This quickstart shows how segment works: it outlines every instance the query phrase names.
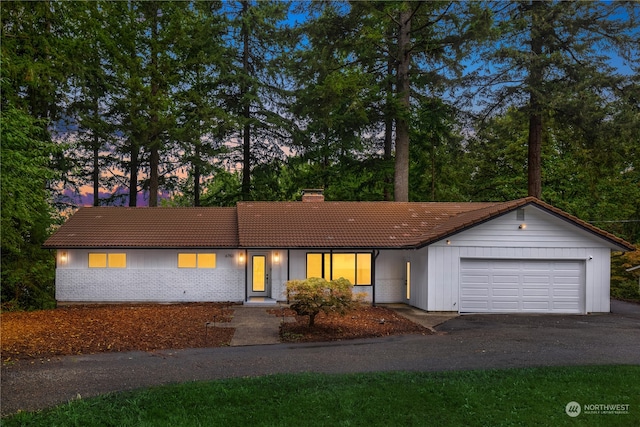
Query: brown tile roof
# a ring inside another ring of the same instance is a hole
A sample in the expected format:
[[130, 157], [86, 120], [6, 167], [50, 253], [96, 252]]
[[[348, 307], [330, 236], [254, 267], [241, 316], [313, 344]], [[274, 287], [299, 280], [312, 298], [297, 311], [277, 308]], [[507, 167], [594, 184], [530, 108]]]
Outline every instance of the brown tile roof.
[[343, 248], [352, 249], [419, 248], [501, 215], [531, 204], [600, 237], [625, 250], [635, 250], [631, 244], [537, 199], [530, 197], [507, 202], [466, 203], [416, 202], [405, 203], [389, 202], [241, 202], [234, 208], [82, 208], [46, 241], [44, 247], [50, 248], [97, 247], [167, 248], [209, 247], [266, 248]]
[[161, 248], [238, 247], [236, 213], [234, 208], [160, 208], [86, 207], [80, 209], [45, 242], [44, 248], [100, 248], [119, 247], [142, 248]]
[[284, 248], [398, 248], [415, 246], [435, 227], [462, 213], [495, 205], [495, 203], [428, 203], [412, 202], [408, 203], [390, 202], [320, 202], [314, 203], [292, 202], [244, 202], [238, 204], [239, 241], [242, 247]]

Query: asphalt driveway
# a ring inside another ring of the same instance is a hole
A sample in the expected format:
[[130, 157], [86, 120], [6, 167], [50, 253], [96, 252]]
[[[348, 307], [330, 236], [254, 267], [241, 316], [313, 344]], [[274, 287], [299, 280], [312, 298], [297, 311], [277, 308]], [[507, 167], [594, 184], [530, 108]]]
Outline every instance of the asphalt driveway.
[[35, 410], [62, 403], [79, 397], [84, 398], [100, 394], [170, 383], [283, 373], [309, 372], [338, 373], [405, 370], [410, 371], [437, 371], [520, 367], [607, 364], [640, 364], [640, 306], [612, 300], [612, 313], [588, 315], [470, 315], [457, 317], [437, 326], [435, 335], [412, 335], [329, 343], [287, 344], [164, 351], [152, 353], [135, 352], [63, 357], [42, 363], [25, 361], [2, 367], [1, 390], [1, 409], [3, 416], [21, 410]]

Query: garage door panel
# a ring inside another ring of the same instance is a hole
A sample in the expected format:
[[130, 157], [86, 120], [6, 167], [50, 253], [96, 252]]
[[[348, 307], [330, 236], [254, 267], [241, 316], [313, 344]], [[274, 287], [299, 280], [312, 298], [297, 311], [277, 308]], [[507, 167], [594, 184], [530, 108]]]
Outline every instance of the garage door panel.
[[525, 297], [544, 297], [548, 298], [550, 294], [550, 290], [546, 287], [539, 287], [533, 288], [529, 286], [526, 286], [528, 287], [522, 289], [522, 296]]
[[579, 298], [580, 294], [579, 290], [578, 289], [568, 288], [556, 288], [554, 289], [553, 290], [553, 297], [556, 298]]
[[520, 292], [521, 291], [517, 288], [509, 287], [508, 288], [502, 287], [493, 287], [491, 292], [491, 296], [499, 298], [502, 297], [518, 297]]
[[492, 282], [495, 284], [515, 284], [520, 282], [520, 276], [516, 274], [510, 274], [504, 275], [498, 274], [494, 274], [492, 278]]
[[467, 272], [463, 275], [464, 283], [482, 284], [486, 284], [490, 283], [490, 277], [487, 275], [483, 275], [475, 274]]
[[488, 302], [486, 299], [480, 300], [475, 300], [469, 299], [467, 302], [467, 307], [475, 312], [485, 312], [489, 311], [489, 307]]
[[516, 312], [520, 311], [520, 308], [518, 302], [510, 301], [506, 301], [494, 300], [491, 305], [492, 311], [511, 312]]
[[562, 301], [554, 300], [552, 306], [553, 310], [559, 312], [575, 313], [576, 305], [574, 301]]
[[527, 274], [523, 274], [522, 278], [522, 282], [528, 284], [537, 284], [545, 286], [550, 282], [551, 278], [549, 274], [539, 274], [535, 275]]
[[489, 290], [488, 286], [483, 288], [463, 288], [462, 292], [469, 298], [478, 297], [485, 297], [483, 298], [489, 297]]
[[[520, 260], [468, 260], [461, 260], [460, 293], [460, 312], [504, 312], [583, 313], [584, 277], [584, 263], [580, 261]], [[478, 299], [487, 298], [484, 302]]]
[[522, 311], [533, 312], [543, 312], [550, 311], [551, 308], [549, 300], [545, 301], [524, 301], [522, 305]]

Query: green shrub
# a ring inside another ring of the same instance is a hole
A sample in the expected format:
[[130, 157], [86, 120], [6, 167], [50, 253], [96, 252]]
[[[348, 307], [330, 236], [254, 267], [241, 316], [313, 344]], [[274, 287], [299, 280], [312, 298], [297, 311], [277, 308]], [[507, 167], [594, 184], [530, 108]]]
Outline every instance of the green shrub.
[[625, 253], [617, 252], [612, 253], [611, 261], [611, 297], [619, 299], [630, 300], [640, 302], [640, 291], [638, 282], [640, 271], [636, 270], [632, 272], [626, 270], [640, 264], [640, 249], [633, 252], [629, 252]]
[[611, 293], [611, 297], [618, 299], [631, 300], [640, 302], [640, 291], [638, 282], [634, 281], [625, 281], [614, 283], [612, 280]]
[[330, 281], [320, 278], [311, 278], [303, 280], [291, 280], [286, 283], [287, 297], [291, 303], [291, 307], [298, 315], [305, 316], [309, 316], [309, 327], [313, 327], [316, 315], [321, 312], [328, 313], [335, 313], [344, 314], [358, 303], [353, 297], [352, 286], [350, 282], [346, 279], [342, 278]]

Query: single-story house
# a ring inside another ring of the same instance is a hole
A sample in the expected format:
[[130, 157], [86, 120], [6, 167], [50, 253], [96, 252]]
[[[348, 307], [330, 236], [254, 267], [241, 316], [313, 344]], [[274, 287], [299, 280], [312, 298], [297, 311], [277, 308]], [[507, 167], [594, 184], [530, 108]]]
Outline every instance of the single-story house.
[[635, 250], [631, 244], [533, 197], [505, 202], [467, 203], [411, 202], [325, 202], [321, 192], [307, 192], [299, 202], [240, 202], [234, 207], [162, 208], [82, 207], [44, 243], [45, 248], [56, 249], [56, 299], [61, 303], [229, 301], [233, 302], [284, 301], [286, 280], [310, 277], [346, 278], [373, 303], [406, 303], [427, 311], [451, 311], [463, 313], [507, 312], [580, 313], [610, 312], [610, 252]]

